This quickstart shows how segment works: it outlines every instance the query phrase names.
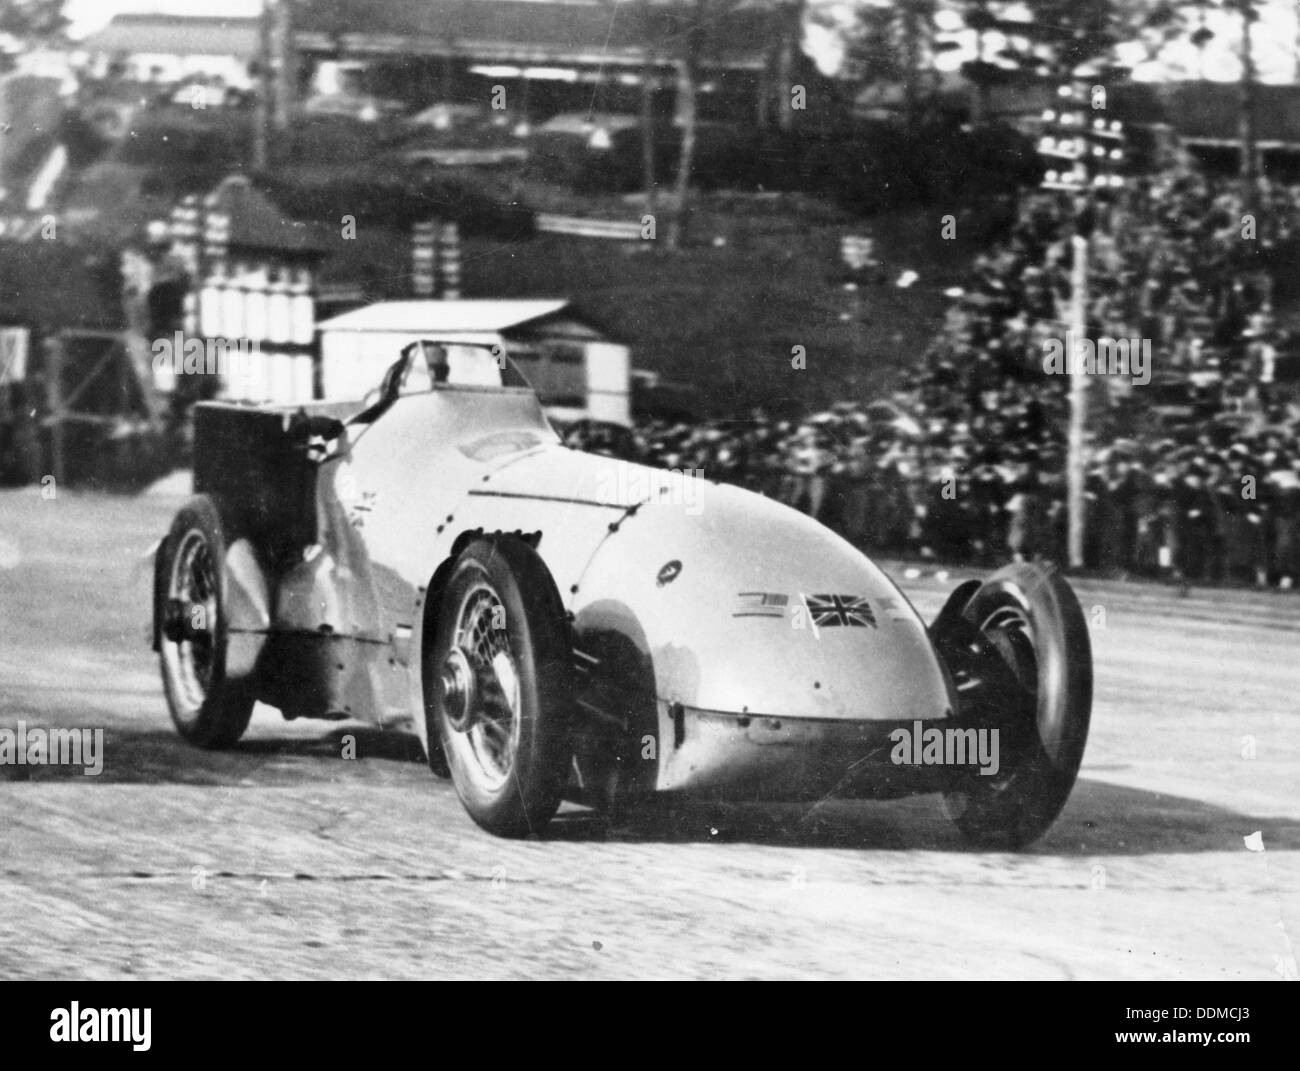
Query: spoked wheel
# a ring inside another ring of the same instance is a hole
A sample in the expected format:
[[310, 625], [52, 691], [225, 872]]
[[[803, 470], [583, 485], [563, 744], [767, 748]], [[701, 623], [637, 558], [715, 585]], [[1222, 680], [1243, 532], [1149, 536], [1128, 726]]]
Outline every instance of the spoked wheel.
[[948, 813], [965, 836], [983, 846], [1021, 847], [1041, 836], [1058, 816], [1074, 785], [1086, 742], [1092, 700], [1092, 668], [1090, 639], [1081, 608], [1071, 588], [1055, 568], [1024, 564], [1000, 569], [979, 587], [961, 615], [987, 642], [984, 666], [974, 666], [971, 685], [981, 727], [998, 728], [1000, 767], [997, 774], [964, 773], [945, 797]]
[[547, 570], [533, 550], [518, 540], [475, 540], [456, 561], [441, 599], [436, 636], [425, 662], [426, 680], [432, 681], [427, 712], [429, 739], [439, 741], [459, 797], [473, 820], [499, 836], [520, 837], [539, 832], [559, 808], [571, 759], [569, 719], [573, 693], [571, 655], [562, 603]]
[[455, 612], [456, 645], [451, 648], [443, 668], [441, 684], [446, 719], [471, 757], [479, 783], [490, 790], [497, 791], [509, 780], [519, 748], [521, 697], [519, 672], [504, 628], [499, 622], [505, 622], [505, 609], [493, 587], [482, 581], [468, 590]]
[[178, 512], [170, 531], [158, 550], [155, 566], [155, 616], [163, 682], [172, 719], [183, 738], [203, 748], [222, 748], [235, 743], [246, 729], [255, 701], [247, 687], [226, 678], [225, 538], [218, 512], [209, 497], [197, 496]]

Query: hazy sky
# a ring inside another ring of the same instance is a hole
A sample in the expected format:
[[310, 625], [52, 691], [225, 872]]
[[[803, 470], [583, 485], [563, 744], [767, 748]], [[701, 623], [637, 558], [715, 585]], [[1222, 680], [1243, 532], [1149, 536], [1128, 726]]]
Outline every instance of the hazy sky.
[[[1240, 30], [1240, 19], [1215, 13], [1208, 26], [1218, 35], [1201, 57], [1190, 44], [1169, 49], [1154, 63], [1140, 64], [1140, 48], [1124, 56], [1126, 62], [1136, 63], [1135, 76], [1146, 81], [1172, 77], [1205, 77], [1218, 80], [1237, 79], [1240, 70], [1236, 55]], [[1269, 0], [1262, 7], [1262, 19], [1254, 33], [1257, 66], [1263, 81], [1285, 82], [1297, 80], [1297, 52], [1300, 48], [1300, 9], [1295, 0]], [[249, 16], [259, 12], [262, 0], [69, 0], [67, 8], [77, 33], [87, 33], [99, 28], [118, 12], [163, 12], [179, 14]], [[824, 70], [832, 71], [838, 63], [838, 44], [833, 33], [814, 28], [808, 36], [809, 49]], [[846, 19], [850, 17], [854, 0], [812, 0]], [[956, 51], [946, 58], [947, 65], [959, 63], [968, 56]], [[971, 34], [956, 34], [952, 38], [969, 48]]]

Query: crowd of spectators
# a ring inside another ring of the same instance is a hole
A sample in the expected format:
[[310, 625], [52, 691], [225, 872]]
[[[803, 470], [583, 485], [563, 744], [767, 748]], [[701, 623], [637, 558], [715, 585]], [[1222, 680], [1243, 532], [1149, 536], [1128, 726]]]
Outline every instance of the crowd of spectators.
[[[1108, 575], [1160, 575], [1204, 583], [1241, 583], [1290, 589], [1300, 577], [1300, 403], [1274, 379], [1279, 357], [1291, 343], [1275, 321], [1267, 256], [1300, 238], [1300, 187], [1261, 181], [1253, 206], [1244, 203], [1237, 183], [1178, 167], [1138, 181], [1101, 209], [1091, 245], [1088, 336], [1150, 340], [1154, 373], [1148, 385], [1120, 375], [1090, 380], [1086, 476], [1085, 565]], [[843, 402], [800, 420], [778, 421], [757, 410], [742, 419], [644, 423], [618, 444], [587, 428], [570, 438], [576, 446], [634, 456], [665, 468], [695, 470], [710, 479], [736, 483], [803, 509], [870, 551], [954, 562], [1068, 557], [1065, 471], [1069, 376], [1044, 374], [1046, 341], [1065, 337], [1075, 211], [1055, 194], [1027, 194], [1008, 237], [975, 261], [972, 285], [953, 294], [945, 325], [899, 391], [873, 403]]]

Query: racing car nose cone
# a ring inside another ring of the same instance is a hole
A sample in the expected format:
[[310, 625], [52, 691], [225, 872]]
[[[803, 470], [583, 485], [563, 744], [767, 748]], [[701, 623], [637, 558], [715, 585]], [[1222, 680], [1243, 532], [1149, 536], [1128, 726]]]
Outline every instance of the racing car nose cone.
[[[579, 638], [607, 644], [606, 634], [623, 630], [653, 671], [658, 697], [692, 709], [745, 716], [757, 713], [833, 721], [879, 721], [943, 718], [950, 705], [947, 685], [923, 622], [883, 572], [851, 544], [806, 516], [769, 499], [732, 487], [703, 484], [693, 490], [693, 508], [670, 502], [646, 505], [612, 531], [583, 573], [572, 608]], [[666, 561], [680, 566], [672, 583], [662, 583]]]
[[441, 678], [442, 696], [448, 724], [457, 732], [466, 732], [473, 724], [473, 715], [476, 708], [475, 695], [475, 675], [463, 650], [459, 647], [453, 647], [444, 664]]

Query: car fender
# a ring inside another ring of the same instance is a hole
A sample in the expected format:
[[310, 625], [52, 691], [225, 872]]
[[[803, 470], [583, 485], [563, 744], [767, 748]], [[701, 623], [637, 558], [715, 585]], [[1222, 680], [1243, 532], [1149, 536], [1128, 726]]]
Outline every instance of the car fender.
[[[762, 496], [735, 487], [700, 482], [689, 508], [670, 500], [647, 504], [621, 522], [597, 551], [579, 583], [572, 611], [580, 643], [591, 606], [620, 602], [641, 625], [654, 667], [657, 694], [663, 702], [698, 710], [831, 720], [931, 719], [952, 716], [949, 686], [922, 619], [890, 579], [856, 548], [812, 519]], [[849, 610], [818, 609], [834, 600]]]
[[248, 539], [240, 538], [233, 541], [225, 552], [225, 606], [227, 621], [226, 673], [232, 679], [242, 679], [252, 675], [271, 628], [271, 584]]

